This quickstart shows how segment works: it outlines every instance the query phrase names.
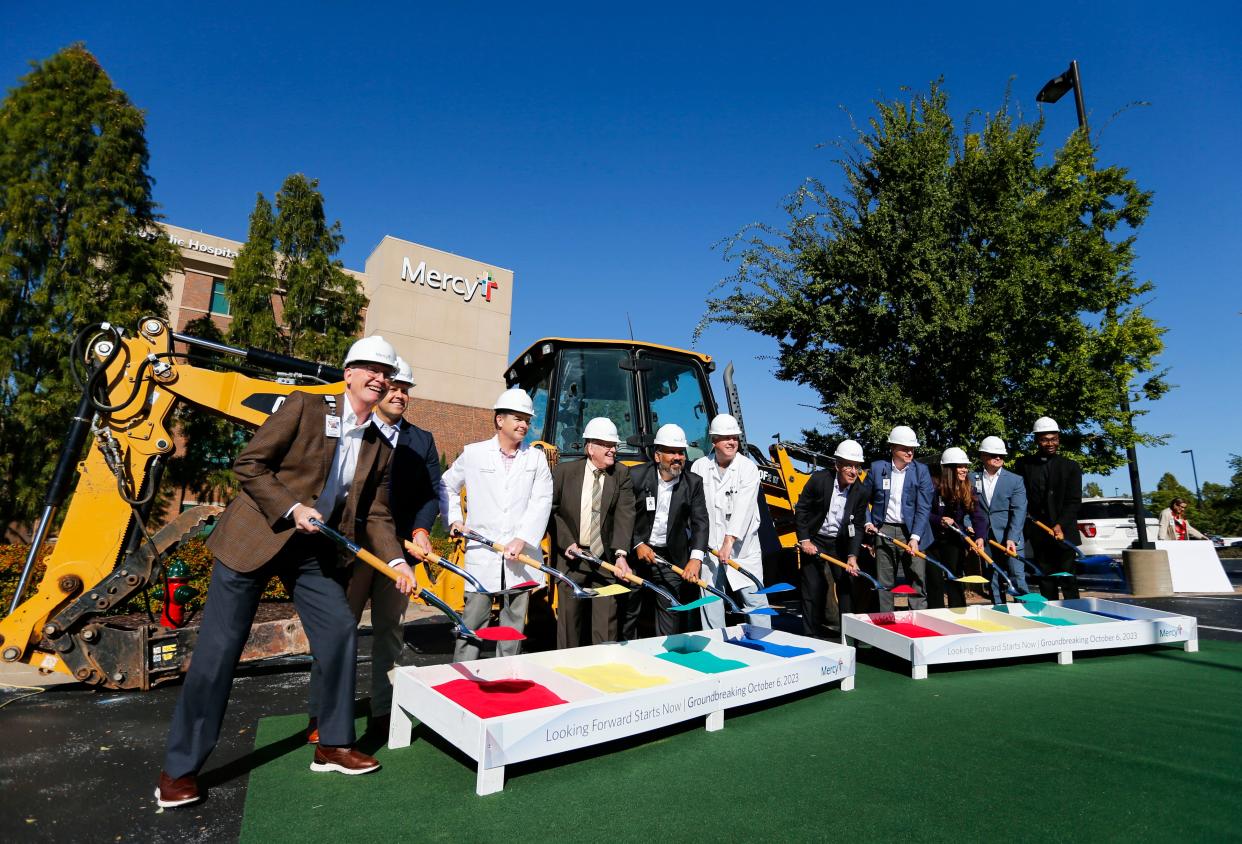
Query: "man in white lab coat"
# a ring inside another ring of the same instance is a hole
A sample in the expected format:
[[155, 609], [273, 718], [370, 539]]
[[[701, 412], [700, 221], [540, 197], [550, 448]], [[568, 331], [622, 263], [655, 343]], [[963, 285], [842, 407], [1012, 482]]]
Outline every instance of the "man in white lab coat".
[[[522, 553], [542, 562], [541, 542], [548, 526], [552, 497], [552, 478], [544, 453], [523, 443], [533, 414], [531, 398], [521, 389], [508, 389], [494, 403], [496, 436], [486, 441], [469, 444], [443, 476], [440, 488], [441, 518], [455, 530], [470, 529], [506, 547], [503, 553], [473, 541], [466, 546], [466, 569], [489, 590], [500, 590], [531, 581], [544, 582], [544, 573], [515, 559]], [[474, 630], [489, 620], [492, 596], [478, 592], [467, 582], [463, 620]], [[499, 624], [522, 631], [529, 603], [529, 592], [504, 597]], [[478, 643], [459, 638], [453, 656], [457, 663], [479, 657]], [[520, 654], [521, 641], [497, 642], [497, 657]], [[460, 492], [464, 486], [468, 499], [468, 518], [463, 519]]]
[[[739, 453], [741, 430], [735, 418], [728, 414], [719, 414], [711, 422], [709, 432], [713, 445], [713, 452], [696, 460], [690, 470], [703, 479], [703, 490], [710, 520], [709, 543], [724, 559], [732, 559], [762, 582], [763, 575], [762, 552], [759, 534], [760, 518], [758, 504], [760, 473], [753, 461]], [[758, 593], [753, 581], [727, 565], [725, 569], [729, 589], [737, 594], [744, 609], [752, 610], [769, 607], [766, 596]], [[700, 608], [704, 626], [707, 630], [725, 626], [724, 602], [715, 601]], [[717, 569], [724, 564], [710, 553], [703, 563], [701, 578], [714, 585], [717, 581]], [[749, 615], [747, 621], [754, 626], [771, 627], [770, 617], [765, 615]]]

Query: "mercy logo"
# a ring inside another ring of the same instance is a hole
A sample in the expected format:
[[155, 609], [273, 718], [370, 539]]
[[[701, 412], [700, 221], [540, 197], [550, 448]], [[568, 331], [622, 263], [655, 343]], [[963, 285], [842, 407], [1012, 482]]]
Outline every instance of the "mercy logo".
[[498, 289], [498, 284], [489, 273], [482, 273], [472, 280], [442, 272], [435, 269], [428, 269], [425, 260], [421, 262], [414, 268], [408, 258], [403, 258], [401, 280], [439, 290], [450, 291], [462, 297], [467, 302], [471, 302], [481, 290], [483, 301], [492, 302], [492, 292]]

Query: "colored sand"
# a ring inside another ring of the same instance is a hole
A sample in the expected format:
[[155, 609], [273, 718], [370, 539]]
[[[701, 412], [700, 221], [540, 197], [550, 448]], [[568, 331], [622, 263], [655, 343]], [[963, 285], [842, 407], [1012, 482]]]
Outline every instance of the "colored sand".
[[479, 717], [489, 718], [567, 703], [544, 686], [532, 681], [518, 679], [487, 681], [477, 681], [466, 679], [459, 679], [435, 686], [433, 689]]
[[1076, 623], [1068, 619], [1051, 616], [1035, 615], [1029, 617], [1031, 620], [1046, 624], [1061, 626], [1074, 626]]
[[747, 663], [721, 658], [703, 650], [696, 651], [669, 651], [657, 655], [657, 658], [683, 666], [702, 673], [721, 673], [732, 670], [748, 667]]
[[576, 667], [556, 667], [556, 671], [579, 681], [600, 691], [608, 693], [620, 693], [667, 684], [670, 678], [640, 672], [632, 666], [621, 663], [603, 663], [595, 665]]
[[1011, 632], [1014, 628], [1009, 627], [990, 621], [975, 619], [954, 619], [953, 623], [962, 626], [985, 632]]
[[877, 625], [887, 630], [890, 630], [900, 635], [910, 638], [918, 638], [940, 636], [941, 634], [933, 630], [917, 625], [911, 623], [897, 622]]
[[727, 643], [785, 658], [795, 657], [804, 654], [813, 653], [812, 649], [766, 642], [748, 637], [744, 637], [737, 639], [725, 639]]

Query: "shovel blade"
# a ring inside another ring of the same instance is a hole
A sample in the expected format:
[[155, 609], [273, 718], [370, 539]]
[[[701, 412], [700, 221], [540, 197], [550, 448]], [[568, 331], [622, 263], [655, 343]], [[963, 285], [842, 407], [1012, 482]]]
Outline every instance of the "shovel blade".
[[513, 628], [505, 626], [491, 626], [478, 629], [474, 631], [474, 636], [480, 640], [493, 641], [520, 641], [526, 638], [522, 633]]
[[593, 589], [593, 597], [597, 598], [602, 597], [607, 597], [629, 593], [630, 589], [620, 584], [610, 584], [605, 586]]
[[786, 583], [777, 583], [760, 589], [756, 590], [756, 594], [769, 594], [780, 593], [789, 591], [793, 591], [795, 587]]
[[1075, 576], [1071, 573], [1066, 571], [1059, 571], [1046, 576], [1053, 577], [1070, 577]]
[[986, 584], [990, 582], [987, 579], [978, 575], [966, 575], [955, 579], [959, 582], [974, 584]]
[[743, 607], [740, 611], [741, 614], [767, 616], [774, 616], [779, 615], [777, 611], [769, 607], [752, 609], [748, 610]]
[[697, 609], [703, 606], [720, 600], [718, 596], [709, 595], [684, 604], [674, 604], [668, 607], [668, 610], [682, 612]]

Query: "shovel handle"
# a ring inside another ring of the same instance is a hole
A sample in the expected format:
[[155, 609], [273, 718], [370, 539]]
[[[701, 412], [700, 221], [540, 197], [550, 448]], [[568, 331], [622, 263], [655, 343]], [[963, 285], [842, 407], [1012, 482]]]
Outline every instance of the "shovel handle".
[[1016, 552], [1010, 552], [1008, 548], [995, 540], [989, 539], [989, 544], [994, 546], [999, 549], [1007, 555], [1015, 558], [1019, 557]]
[[[699, 578], [692, 578], [689, 582], [709, 591], [713, 591], [713, 588], [703, 580]], [[672, 571], [679, 575], [683, 575], [685, 569], [669, 562], [668, 564]]]
[[646, 581], [639, 576], [632, 573], [623, 577], [618, 572], [617, 568], [613, 565], [604, 560], [597, 558], [592, 555], [585, 554], [579, 551], [578, 557], [603, 568], [612, 574], [618, 579], [632, 583], [638, 586], [642, 586]]
[[847, 571], [851, 568], [845, 563], [821, 551], [817, 555], [828, 562], [847, 570]]
[[926, 559], [927, 555], [920, 550], [915, 550], [905, 542], [895, 537], [885, 537], [902, 549], [916, 557]]

